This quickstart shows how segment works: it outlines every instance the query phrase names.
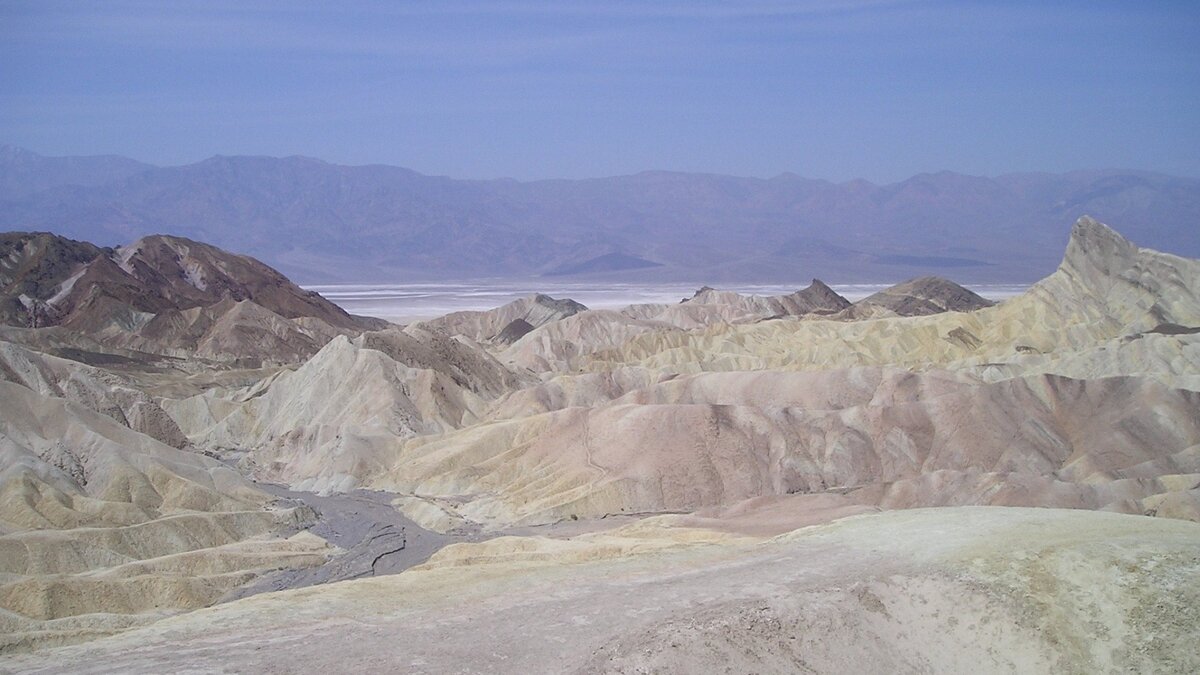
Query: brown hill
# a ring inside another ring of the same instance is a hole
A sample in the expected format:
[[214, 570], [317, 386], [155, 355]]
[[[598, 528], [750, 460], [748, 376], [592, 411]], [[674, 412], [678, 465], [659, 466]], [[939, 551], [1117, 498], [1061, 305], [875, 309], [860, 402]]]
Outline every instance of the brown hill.
[[334, 335], [358, 332], [367, 325], [314, 292], [301, 289], [277, 271], [252, 258], [179, 237], [154, 235], [116, 249], [105, 249], [46, 233], [10, 233], [0, 236], [0, 318], [9, 325], [37, 328], [57, 327], [66, 337], [88, 335], [110, 347], [177, 356], [196, 355], [219, 359], [230, 357], [292, 362], [310, 356]]
[[838, 317], [852, 320], [890, 316], [924, 316], [949, 311], [967, 312], [992, 306], [993, 302], [952, 281], [937, 276], [924, 276], [906, 281], [873, 294], [855, 303]]
[[128, 246], [117, 249], [112, 256], [100, 256], [90, 264], [61, 303], [72, 310], [102, 294], [129, 305], [136, 310], [155, 313], [168, 309], [182, 310], [215, 304], [226, 299], [236, 301], [249, 300], [285, 318], [314, 317], [341, 328], [354, 328], [358, 325], [346, 312], [314, 292], [301, 289], [275, 270], [250, 257], [229, 253], [212, 246], [178, 237], [156, 235], [141, 239]]
[[104, 250], [92, 244], [73, 240], [48, 233], [0, 232], [0, 322], [9, 325], [34, 326], [53, 324], [59, 313], [47, 305], [47, 301], [53, 297], [64, 282], [80, 269], [100, 256]]

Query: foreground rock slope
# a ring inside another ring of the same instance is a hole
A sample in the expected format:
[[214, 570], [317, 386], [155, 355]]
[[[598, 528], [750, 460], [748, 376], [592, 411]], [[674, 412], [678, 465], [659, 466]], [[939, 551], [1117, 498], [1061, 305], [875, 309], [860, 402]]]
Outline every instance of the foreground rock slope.
[[319, 564], [332, 552], [326, 543], [314, 537], [289, 538], [314, 516], [300, 508], [273, 508], [273, 499], [226, 465], [202, 455], [173, 448], [103, 415], [60, 398], [43, 396], [21, 385], [0, 381], [0, 577], [0, 622], [4, 635], [0, 649], [24, 648], [106, 634], [180, 611], [210, 605], [228, 591], [273, 568]]
[[1200, 583], [1200, 524], [1094, 512], [974, 507], [904, 511], [854, 517], [770, 539], [672, 526], [662, 520], [571, 540], [508, 538], [444, 549], [426, 565], [404, 574], [261, 596], [193, 613], [91, 644], [9, 659], [12, 666], [31, 673], [179, 670], [206, 664], [236, 670], [470, 672], [947, 672], [1194, 672], [1200, 661], [1194, 646]]

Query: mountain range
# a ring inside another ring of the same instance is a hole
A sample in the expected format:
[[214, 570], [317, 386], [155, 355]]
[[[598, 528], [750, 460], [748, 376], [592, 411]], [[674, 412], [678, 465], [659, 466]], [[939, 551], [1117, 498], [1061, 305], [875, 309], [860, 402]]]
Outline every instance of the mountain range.
[[1143, 245], [1200, 257], [1200, 179], [1124, 170], [1012, 174], [989, 178], [940, 171], [881, 186], [862, 180], [837, 183], [784, 174], [767, 179], [659, 171], [587, 180], [458, 180], [385, 165], [344, 166], [304, 157], [219, 156], [184, 166], [158, 167], [121, 157], [45, 157], [18, 147], [0, 146], [0, 230], [49, 231], [111, 247], [151, 234], [170, 233], [253, 255], [300, 282], [457, 279], [499, 277], [614, 278], [651, 281], [793, 281], [817, 277], [833, 282], [890, 281], [949, 271], [960, 281], [1031, 281], [1052, 271], [1065, 242], [1062, 225], [1087, 213], [1116, 226]]

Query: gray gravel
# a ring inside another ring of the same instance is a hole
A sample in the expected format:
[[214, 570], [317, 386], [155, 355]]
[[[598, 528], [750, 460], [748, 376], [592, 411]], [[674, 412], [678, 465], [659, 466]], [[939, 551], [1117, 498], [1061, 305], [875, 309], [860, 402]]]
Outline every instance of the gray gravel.
[[398, 573], [426, 561], [434, 552], [451, 543], [481, 541], [492, 537], [472, 529], [441, 534], [422, 528], [390, 504], [397, 495], [381, 491], [362, 490], [325, 496], [310, 492], [294, 491], [277, 484], [259, 483], [259, 488], [288, 502], [306, 504], [318, 514], [318, 521], [306, 529], [345, 550], [320, 567], [283, 570], [265, 575], [247, 585], [234, 590], [222, 600], [229, 601], [257, 594], [358, 578]]

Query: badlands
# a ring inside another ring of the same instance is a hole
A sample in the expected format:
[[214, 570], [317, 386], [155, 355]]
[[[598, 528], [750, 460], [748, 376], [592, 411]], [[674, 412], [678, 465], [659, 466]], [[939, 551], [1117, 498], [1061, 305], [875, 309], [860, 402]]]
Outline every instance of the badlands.
[[1159, 672], [1200, 673], [1200, 262], [1141, 248], [1086, 216], [1075, 223], [1060, 268], [1018, 297], [995, 304], [943, 278], [918, 278], [852, 304], [819, 281], [788, 296], [756, 297], [705, 288], [677, 304], [596, 310], [538, 294], [486, 312], [462, 312], [403, 326], [349, 314], [256, 261], [178, 237], [154, 236], [111, 250], [43, 233], [0, 234], [0, 568], [0, 670], [7, 672]]

